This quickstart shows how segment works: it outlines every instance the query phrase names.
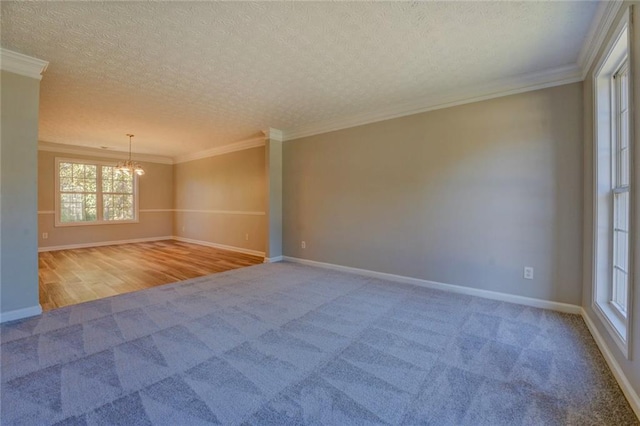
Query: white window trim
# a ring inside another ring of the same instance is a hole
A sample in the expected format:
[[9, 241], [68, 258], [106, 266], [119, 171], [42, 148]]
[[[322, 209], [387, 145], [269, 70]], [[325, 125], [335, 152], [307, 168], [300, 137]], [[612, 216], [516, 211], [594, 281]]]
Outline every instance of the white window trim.
[[[100, 166], [116, 166], [116, 162], [105, 161], [77, 158], [69, 158], [55, 157], [55, 186], [54, 190], [55, 204], [55, 227], [69, 227], [84, 226], [107, 225], [113, 225], [139, 223], [139, 194], [138, 177], [134, 172], [133, 176], [134, 208], [134, 220], [99, 220], [88, 222], [60, 222], [61, 213], [60, 198], [60, 179], [59, 164], [62, 162], [68, 162], [80, 164], [86, 164]], [[102, 196], [102, 190], [96, 193]], [[102, 184], [99, 178], [97, 184]], [[102, 206], [102, 202], [99, 200], [99, 206]]]
[[[633, 301], [632, 294], [633, 284], [632, 276], [633, 265], [629, 264], [629, 278], [627, 299], [628, 303], [626, 318], [622, 317], [611, 304], [608, 297], [602, 298], [599, 283], [603, 279], [608, 281], [612, 279], [610, 271], [603, 271], [599, 264], [601, 260], [598, 254], [604, 244], [608, 244], [607, 257], [608, 263], [612, 266], [612, 231], [609, 235], [609, 241], [603, 241], [599, 238], [600, 226], [599, 208], [600, 186], [598, 165], [600, 142], [603, 137], [609, 140], [614, 136], [610, 133], [616, 130], [611, 122], [612, 100], [611, 92], [613, 88], [609, 82], [610, 77], [617, 71], [624, 55], [629, 56], [629, 11], [627, 10], [617, 27], [594, 71], [592, 82], [593, 94], [593, 133], [594, 137], [593, 152], [593, 231], [594, 241], [592, 255], [593, 278], [592, 287], [592, 308], [602, 323], [607, 332], [627, 359], [631, 359], [631, 345], [629, 341], [632, 334], [631, 328], [633, 312]], [[605, 126], [599, 126], [601, 117], [608, 117]], [[633, 235], [635, 225], [631, 221], [629, 234]], [[631, 134], [629, 140], [630, 151], [633, 152], [633, 142]], [[613, 211], [613, 199], [611, 199], [611, 208], [610, 217]], [[630, 244], [630, 261], [632, 258], [632, 244]], [[607, 98], [605, 102], [598, 102], [603, 97]], [[605, 79], [608, 84], [603, 84]], [[632, 175], [629, 181], [633, 181]], [[607, 290], [612, 286], [608, 285]]]

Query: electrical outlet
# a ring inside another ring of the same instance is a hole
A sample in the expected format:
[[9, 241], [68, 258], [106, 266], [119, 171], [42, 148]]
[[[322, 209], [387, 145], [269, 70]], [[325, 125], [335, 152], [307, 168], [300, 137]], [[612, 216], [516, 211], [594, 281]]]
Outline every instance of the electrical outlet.
[[306, 248], [306, 243], [305, 241], [301, 241], [301, 248], [304, 249]]
[[48, 233], [44, 232], [46, 233], [42, 233], [42, 239], [48, 239]]
[[524, 273], [523, 275], [525, 279], [533, 280], [534, 276], [534, 268], [532, 267], [524, 267]]

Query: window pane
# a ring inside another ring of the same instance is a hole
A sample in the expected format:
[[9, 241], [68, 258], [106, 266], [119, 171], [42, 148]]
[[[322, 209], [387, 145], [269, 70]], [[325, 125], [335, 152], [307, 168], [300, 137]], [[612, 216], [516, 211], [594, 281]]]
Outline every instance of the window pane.
[[96, 180], [81, 178], [74, 179], [71, 191], [80, 192], [95, 192], [96, 188]]
[[114, 178], [115, 180], [124, 181], [131, 181], [133, 176], [130, 171], [120, 170], [115, 170], [114, 173]]
[[122, 198], [123, 203], [122, 204], [122, 211], [123, 219], [126, 220], [132, 220], [134, 219], [133, 196], [134, 195], [123, 195]]
[[627, 308], [628, 271], [629, 263], [629, 191], [625, 191], [614, 193], [614, 220], [613, 243], [613, 279], [611, 291], [611, 301], [624, 317], [626, 316]]
[[618, 184], [622, 186], [629, 184], [629, 158], [628, 139], [629, 135], [628, 118], [628, 112], [626, 112], [620, 116], [620, 148], [618, 152], [617, 165], [619, 172], [619, 180]]
[[72, 163], [72, 176], [76, 178], [77, 178], [84, 175], [84, 166], [81, 164]]
[[102, 170], [103, 176], [103, 192], [118, 193], [133, 193], [133, 176], [129, 171], [116, 170], [115, 167], [109, 166], [103, 166]]
[[614, 280], [612, 300], [616, 306], [621, 312], [624, 315], [626, 315], [627, 309], [627, 274], [619, 270], [615, 269], [614, 272]]
[[96, 179], [97, 171], [97, 167], [94, 165], [88, 165], [85, 170], [85, 177], [88, 179]]
[[72, 164], [70, 163], [60, 163], [59, 165], [60, 175], [61, 179], [62, 177], [71, 178], [72, 176]]
[[60, 222], [88, 222], [97, 220], [97, 210], [96, 203], [97, 199], [95, 194], [90, 194], [66, 193], [61, 195]]
[[628, 84], [628, 68], [626, 68], [624, 72], [620, 75], [620, 89], [621, 104], [625, 107], [622, 109], [626, 109], [627, 106], [628, 108], [628, 93], [629, 89]]
[[90, 192], [94, 192], [94, 194], [97, 190], [97, 179], [87, 179], [85, 182], [85, 191]]
[[625, 192], [614, 193], [614, 228], [626, 231], [630, 230], [629, 229], [629, 191], [623, 191]]
[[132, 220], [134, 219], [133, 199], [133, 195], [105, 194], [103, 196], [103, 216], [105, 221]]
[[73, 185], [73, 181], [71, 177], [61, 177], [60, 180], [60, 191], [72, 191], [74, 187]]
[[114, 180], [114, 192], [118, 192], [120, 193], [127, 192], [126, 182], [124, 182], [121, 180]]
[[95, 192], [97, 180], [96, 177], [96, 166], [72, 163], [59, 163], [60, 181], [60, 190], [67, 192]]
[[105, 194], [107, 195], [103, 195], [103, 219], [106, 220], [113, 220], [114, 204], [113, 199], [113, 195], [109, 194]]
[[614, 233], [614, 240], [615, 244], [614, 253], [614, 265], [623, 270], [628, 272], [628, 235], [626, 232], [616, 231]]
[[628, 119], [629, 114], [628, 110], [620, 114], [620, 126], [622, 131], [620, 137], [621, 135], [620, 142], [620, 149], [624, 149], [628, 147], [629, 130], [629, 126]]
[[85, 200], [85, 220], [89, 221], [93, 221], [97, 220], [97, 198], [96, 194], [84, 194]]
[[616, 74], [614, 81], [616, 88], [615, 120], [616, 138], [614, 146], [615, 148], [613, 157], [616, 179], [615, 186], [624, 186], [629, 185], [629, 152], [628, 148], [629, 140], [629, 98], [628, 93], [629, 89], [628, 80], [628, 64], [626, 61], [619, 69]]
[[113, 192], [112, 181], [113, 183], [113, 171], [114, 167], [108, 166], [102, 166], [102, 188], [103, 192]]
[[132, 213], [133, 209], [133, 195], [126, 195], [124, 196], [123, 197], [124, 202], [123, 204], [125, 209], [130, 210]]
[[132, 180], [128, 175], [127, 177], [126, 175], [115, 181], [114, 182], [114, 190], [115, 192], [126, 193], [132, 193], [133, 191], [133, 184]]

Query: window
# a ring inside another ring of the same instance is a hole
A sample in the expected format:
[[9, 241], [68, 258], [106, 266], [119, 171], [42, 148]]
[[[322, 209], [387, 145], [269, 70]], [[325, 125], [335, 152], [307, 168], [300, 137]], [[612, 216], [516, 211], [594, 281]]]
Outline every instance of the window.
[[130, 172], [117, 170], [113, 164], [92, 161], [64, 159], [57, 158], [56, 163], [56, 226], [124, 223], [137, 221], [137, 176]]
[[626, 319], [628, 305], [629, 259], [630, 172], [629, 155], [629, 107], [628, 60], [625, 60], [613, 77], [613, 111], [612, 154], [613, 184], [612, 192], [613, 200], [613, 270], [611, 302], [616, 312]]
[[626, 357], [629, 358], [629, 327], [632, 310], [630, 294], [632, 289], [631, 272], [633, 265], [630, 259], [630, 235], [633, 235], [630, 220], [630, 208], [633, 194], [631, 184], [633, 176], [630, 161], [633, 144], [630, 131], [630, 108], [631, 78], [629, 65], [628, 12], [618, 26], [606, 50], [595, 69], [593, 82], [594, 96], [594, 234], [594, 274], [592, 307], [607, 331]]

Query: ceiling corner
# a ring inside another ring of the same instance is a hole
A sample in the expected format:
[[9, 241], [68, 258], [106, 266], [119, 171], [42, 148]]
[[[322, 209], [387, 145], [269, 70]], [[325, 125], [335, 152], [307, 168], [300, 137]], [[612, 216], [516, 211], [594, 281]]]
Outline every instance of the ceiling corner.
[[453, 92], [419, 98], [391, 106], [385, 109], [319, 122], [287, 129], [283, 132], [284, 140], [286, 141], [377, 122], [401, 117], [480, 101], [578, 82], [584, 79], [581, 68], [576, 64], [572, 64], [538, 72], [519, 75], [511, 78], [498, 79], [483, 85], [462, 88]]
[[577, 64], [581, 67], [582, 79], [584, 79], [589, 71], [598, 52], [615, 18], [623, 5], [623, 0], [614, 0], [610, 1], [602, 1], [594, 17], [578, 57]]
[[284, 135], [282, 130], [273, 128], [267, 128], [269, 129], [263, 131], [264, 134], [266, 139], [270, 139], [279, 141], [283, 141], [284, 139], [283, 140]]
[[268, 137], [265, 132], [265, 137], [260, 137], [252, 138], [229, 144], [216, 147], [202, 151], [187, 154], [174, 157], [172, 162], [175, 164], [183, 163], [200, 159], [212, 157], [238, 151], [264, 146], [266, 137]]

